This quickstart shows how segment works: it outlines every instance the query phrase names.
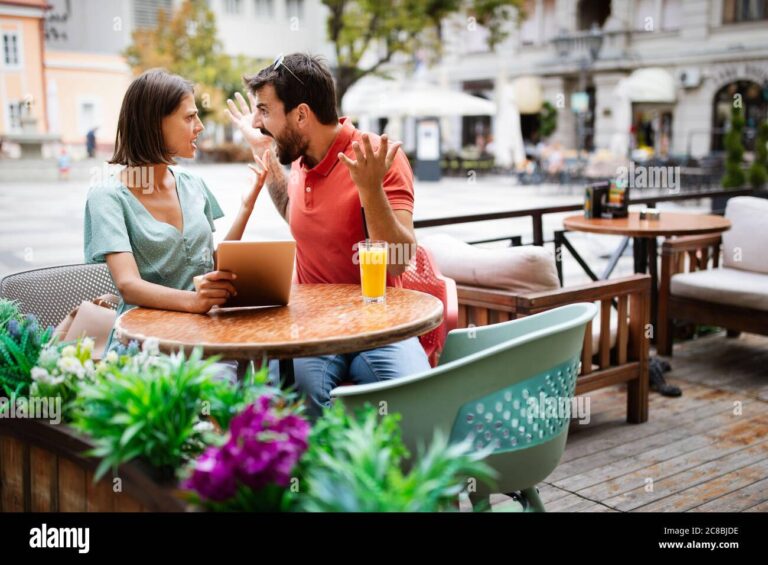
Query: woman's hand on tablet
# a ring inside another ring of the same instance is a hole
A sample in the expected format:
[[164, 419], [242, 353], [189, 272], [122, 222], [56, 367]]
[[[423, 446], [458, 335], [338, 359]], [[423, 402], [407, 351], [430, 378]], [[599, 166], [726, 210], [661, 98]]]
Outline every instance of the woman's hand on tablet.
[[195, 278], [195, 284], [196, 290], [192, 297], [188, 310], [193, 313], [206, 313], [214, 306], [221, 306], [232, 296], [236, 295], [236, 290], [231, 281], [236, 278], [236, 274], [226, 271], [214, 271]]

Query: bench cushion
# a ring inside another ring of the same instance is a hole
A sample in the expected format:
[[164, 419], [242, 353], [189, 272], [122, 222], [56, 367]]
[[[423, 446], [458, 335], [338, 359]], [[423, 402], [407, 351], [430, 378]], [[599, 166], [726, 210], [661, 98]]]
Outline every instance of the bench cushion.
[[729, 268], [768, 274], [768, 228], [768, 199], [753, 197], [735, 197], [728, 200], [725, 216], [733, 223], [731, 229], [723, 233], [723, 265]]
[[423, 245], [431, 251], [442, 274], [453, 279], [459, 284], [507, 290], [523, 293], [558, 289], [560, 287], [553, 254], [544, 248], [536, 246], [525, 246], [498, 248], [484, 248], [471, 245], [447, 234], [433, 234], [420, 239], [418, 244]]
[[673, 296], [695, 299], [718, 304], [729, 305], [764, 311], [768, 311], [768, 274], [759, 273], [727, 268], [721, 268], [677, 274], [672, 277], [670, 283], [670, 291]]

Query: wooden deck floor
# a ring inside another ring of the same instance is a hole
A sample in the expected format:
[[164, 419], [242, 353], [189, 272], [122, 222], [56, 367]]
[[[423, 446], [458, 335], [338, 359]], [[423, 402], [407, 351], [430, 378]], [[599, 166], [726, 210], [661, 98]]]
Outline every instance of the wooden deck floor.
[[[749, 334], [733, 339], [717, 334], [676, 346], [667, 380], [683, 389], [683, 397], [669, 399], [651, 391], [649, 422], [637, 425], [625, 423], [625, 393], [621, 385], [591, 393], [591, 420], [589, 424], [572, 424], [566, 450], [559, 466], [539, 488], [548, 511], [581, 512], [721, 511], [728, 512], [768, 512], [768, 338]], [[492, 499], [493, 504], [504, 505], [506, 497], [499, 495]]]

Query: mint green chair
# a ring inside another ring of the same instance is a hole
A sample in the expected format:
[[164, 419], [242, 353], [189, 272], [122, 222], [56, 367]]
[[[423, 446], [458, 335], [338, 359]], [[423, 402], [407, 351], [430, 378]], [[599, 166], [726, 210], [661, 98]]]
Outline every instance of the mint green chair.
[[535, 511], [545, 510], [535, 486], [549, 475], [558, 464], [565, 447], [569, 423], [568, 412], [554, 411], [556, 406], [569, 411], [574, 393], [586, 325], [595, 317], [597, 309], [592, 303], [577, 303], [516, 320], [482, 327], [454, 330], [449, 333], [438, 367], [423, 373], [366, 385], [338, 387], [331, 392], [331, 397], [341, 399], [348, 410], [370, 403], [375, 406], [386, 406], [387, 413], [400, 413], [403, 438], [407, 447], [415, 454], [419, 445], [426, 446], [438, 429], [454, 443], [470, 438], [475, 450], [490, 448], [492, 452], [485, 461], [498, 472], [496, 488], [492, 491], [479, 482], [470, 496], [475, 506], [494, 492], [513, 495], [520, 503], [520, 509]]

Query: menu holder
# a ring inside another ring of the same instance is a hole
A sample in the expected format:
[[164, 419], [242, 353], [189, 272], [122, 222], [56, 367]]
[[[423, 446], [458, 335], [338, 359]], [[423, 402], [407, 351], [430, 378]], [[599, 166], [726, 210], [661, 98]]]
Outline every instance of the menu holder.
[[585, 191], [584, 214], [585, 218], [600, 218], [604, 207], [608, 199], [609, 183], [605, 182], [591, 184], [587, 186]]
[[629, 193], [629, 185], [625, 182], [618, 182], [612, 179], [609, 184], [607, 200], [602, 207], [600, 217], [609, 219], [616, 218], [626, 218], [628, 215]]

